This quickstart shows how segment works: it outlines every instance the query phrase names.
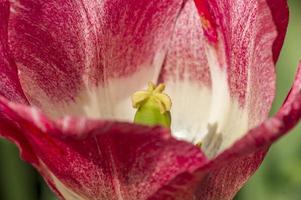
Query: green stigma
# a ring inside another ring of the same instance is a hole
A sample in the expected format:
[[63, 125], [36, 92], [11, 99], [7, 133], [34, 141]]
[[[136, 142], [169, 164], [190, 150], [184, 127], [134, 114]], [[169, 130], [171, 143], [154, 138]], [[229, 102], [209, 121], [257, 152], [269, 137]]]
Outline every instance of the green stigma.
[[165, 93], [163, 93], [165, 86], [164, 84], [154, 85], [151, 81], [148, 84], [148, 89], [144, 91], [139, 91], [135, 92], [132, 96], [132, 103], [133, 107], [137, 109], [134, 119], [135, 123], [146, 125], [160, 125], [165, 127], [170, 128], [171, 122], [171, 118], [170, 111], [172, 103], [170, 97]]

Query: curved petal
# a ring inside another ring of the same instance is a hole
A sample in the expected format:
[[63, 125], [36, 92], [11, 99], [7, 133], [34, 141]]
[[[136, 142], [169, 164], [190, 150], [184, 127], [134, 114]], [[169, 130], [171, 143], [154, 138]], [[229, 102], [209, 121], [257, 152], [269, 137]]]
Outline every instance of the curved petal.
[[251, 155], [238, 157], [234, 156], [230, 159], [224, 158], [223, 162], [219, 162], [216, 164], [209, 164], [196, 171], [193, 175], [189, 174], [186, 174], [186, 177], [182, 175], [178, 176], [172, 180], [169, 184], [163, 187], [149, 199], [154, 200], [168, 199], [177, 200], [189, 200], [193, 199], [204, 200], [232, 200], [235, 195], [247, 180], [254, 172], [258, 167], [264, 158], [266, 151], [262, 150]]
[[299, 121], [301, 117], [301, 64], [300, 62], [298, 69], [294, 83], [294, 84], [282, 106], [275, 116], [267, 120], [259, 126], [249, 131], [249, 132], [246, 136], [235, 143], [235, 148], [231, 148], [232, 153], [236, 153], [240, 152], [241, 154], [245, 154], [253, 150], [258, 147], [268, 146], [285, 134], [296, 125]]
[[[160, 197], [166, 197], [166, 193], [170, 195], [171, 199], [178, 199], [177, 196], [186, 196], [182, 199], [191, 199], [192, 195], [195, 199], [210, 200], [231, 200], [248, 179], [257, 169], [260, 165], [270, 145], [282, 136], [287, 133], [298, 123], [301, 117], [301, 63], [300, 63], [294, 84], [287, 98], [278, 113], [272, 118], [267, 120], [257, 127], [249, 131], [243, 138], [238, 141], [230, 148], [197, 170], [194, 174], [189, 176], [189, 183], [192, 188], [197, 188], [197, 190], [190, 190], [181, 185], [181, 187], [177, 187], [177, 177], [166, 186], [161, 188], [158, 193], [154, 195], [154, 199], [160, 199]], [[173, 189], [175, 192], [175, 196], [171, 193], [167, 192]]]
[[[21, 88], [17, 73], [17, 69], [12, 59], [8, 48], [7, 33], [7, 29], [9, 13], [9, 5], [7, 1], [0, 1], [0, 95], [5, 97], [11, 101], [12, 101], [24, 104], [29, 104]], [[20, 141], [16, 144], [22, 148], [20, 149], [27, 149], [27, 151], [22, 151], [21, 153], [23, 158], [25, 158], [35, 164], [35, 157], [30, 153], [31, 149], [25, 138], [21, 135], [18, 134], [18, 129], [15, 123], [8, 118], [4, 113], [2, 113], [0, 108], [0, 135], [1, 135], [15, 141]]]
[[[254, 127], [267, 117], [274, 96], [275, 88], [275, 71], [273, 62], [278, 56], [282, 46], [288, 23], [288, 8], [286, 0], [271, 1], [271, 0], [232, 1], [226, 0], [220, 1], [212, 0], [204, 1], [194, 0], [197, 6], [203, 23], [203, 29], [208, 32], [208, 29], [214, 29], [210, 32], [216, 32], [218, 39], [215, 44], [221, 56], [220, 61], [225, 63], [224, 67], [222, 62], [220, 66], [226, 68], [231, 97], [239, 100], [240, 104], [248, 109], [250, 127]], [[209, 38], [210, 42], [213, 39]]]
[[39, 107], [50, 115], [56, 117], [66, 114], [83, 115], [94, 117], [116, 118], [129, 115], [128, 111], [118, 110], [115, 105], [120, 105], [125, 101], [130, 102], [129, 98], [132, 93], [143, 87], [145, 83], [151, 80], [155, 81], [164, 58], [169, 35], [172, 31], [175, 19], [181, 8], [183, 0], [162, 1], [134, 0], [75, 1], [69, 0], [63, 1], [47, 0], [17, 0], [11, 2], [11, 10], [9, 24], [9, 36], [10, 48], [15, 58], [20, 74], [22, 86], [30, 102]]
[[[221, 154], [209, 164], [211, 170], [208, 175], [206, 180], [203, 180], [201, 188], [199, 192], [200, 197], [207, 196], [203, 199], [226, 199], [232, 199], [237, 191], [238, 191], [259, 166], [267, 150], [271, 144], [285, 134], [297, 124], [301, 117], [301, 63], [299, 67], [294, 84], [288, 96], [283, 105], [276, 115], [270, 119], [267, 120], [259, 126], [249, 131], [246, 136], [235, 143], [232, 147]], [[228, 185], [231, 187], [223, 187]]]
[[[288, 16], [286, 1], [273, 2], [264, 0], [243, 1], [239, 0], [188, 0], [182, 10], [177, 20], [172, 38], [160, 77], [161, 81], [166, 83], [168, 92], [173, 100], [173, 118], [174, 124], [173, 131], [177, 137], [186, 139], [197, 143], [204, 139], [209, 131], [206, 127], [217, 124], [217, 133], [221, 134], [222, 141], [217, 150], [219, 152], [233, 144], [237, 139], [242, 137], [249, 129], [255, 127], [267, 118], [275, 94], [275, 70], [274, 59], [278, 56], [287, 26]], [[283, 14], [277, 14], [276, 10], [277, 6], [282, 6]]]
[[8, 47], [7, 35], [7, 31], [9, 12], [9, 3], [6, 1], [1, 1], [0, 4], [0, 81], [0, 95], [4, 96], [8, 99], [15, 102], [23, 103], [27, 103], [26, 97], [24, 95], [18, 78], [17, 71], [15, 64], [12, 59]]
[[278, 34], [277, 38], [274, 43], [273, 47], [274, 61], [276, 62], [278, 59], [285, 37], [288, 25], [289, 17], [289, 11], [288, 7], [287, 0], [267, 0], [267, 2], [271, 10], [273, 16], [274, 22], [277, 28]]
[[[166, 185], [170, 180], [179, 175], [184, 174], [190, 174], [196, 169], [204, 164], [207, 160], [198, 148], [188, 143], [175, 140], [170, 135], [169, 130], [158, 127], [147, 127], [130, 124], [104, 121], [98, 121], [67, 117], [54, 123], [50, 121], [35, 109], [16, 104], [10, 103], [1, 98], [0, 103], [0, 109], [16, 123], [15, 128], [20, 130], [17, 132], [10, 132], [8, 129], [6, 137], [10, 137], [11, 134], [21, 134], [26, 140], [15, 140], [16, 143], [25, 143], [29, 145], [20, 150], [31, 154], [35, 159], [34, 165], [42, 174], [51, 187], [64, 199], [72, 200], [73, 199], [105, 199], [109, 200], [122, 199], [133, 199], [142, 200], [146, 199], [163, 185]], [[26, 161], [33, 162], [25, 157]]]

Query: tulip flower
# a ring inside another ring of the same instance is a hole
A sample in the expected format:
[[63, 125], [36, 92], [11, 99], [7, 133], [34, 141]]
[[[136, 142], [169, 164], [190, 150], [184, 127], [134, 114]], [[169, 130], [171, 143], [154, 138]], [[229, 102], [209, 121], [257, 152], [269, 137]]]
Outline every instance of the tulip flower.
[[[272, 117], [268, 117], [275, 91], [275, 65], [285, 36], [288, 19], [288, 9], [286, 0], [94, 0], [0, 0], [0, 135], [14, 142], [19, 148], [23, 159], [33, 165], [60, 199], [73, 200], [148, 200], [170, 199], [187, 200], [195, 199], [208, 200], [230, 200], [261, 164], [271, 144], [286, 133], [298, 123], [301, 115], [301, 65], [292, 88], [279, 111]], [[153, 82], [147, 91], [146, 85], [149, 81]]]

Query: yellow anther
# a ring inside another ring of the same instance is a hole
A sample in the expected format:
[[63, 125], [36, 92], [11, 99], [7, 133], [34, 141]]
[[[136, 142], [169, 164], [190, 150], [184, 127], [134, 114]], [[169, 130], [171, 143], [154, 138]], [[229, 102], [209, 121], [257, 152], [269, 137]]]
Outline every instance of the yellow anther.
[[132, 105], [133, 107], [138, 109], [146, 103], [146, 102], [151, 101], [160, 109], [160, 111], [162, 114], [168, 111], [170, 111], [172, 103], [170, 97], [165, 93], [163, 93], [163, 92], [165, 88], [165, 84], [162, 83], [156, 86], [151, 81], [150, 83], [149, 81], [147, 90], [135, 92], [132, 96]]
[[154, 94], [158, 93], [162, 93], [163, 92], [165, 88], [165, 84], [161, 83], [155, 88], [153, 93], [156, 93]]

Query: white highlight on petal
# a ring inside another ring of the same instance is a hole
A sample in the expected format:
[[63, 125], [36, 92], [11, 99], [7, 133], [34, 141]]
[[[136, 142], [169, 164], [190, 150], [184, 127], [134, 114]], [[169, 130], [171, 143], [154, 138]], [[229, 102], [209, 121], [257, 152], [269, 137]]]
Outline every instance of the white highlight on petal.
[[87, 198], [81, 197], [81, 196], [77, 194], [66, 186], [55, 176], [51, 173], [49, 174], [56, 188], [60, 193], [66, 200], [88, 200]]
[[247, 108], [241, 108], [237, 100], [230, 97], [230, 91], [227, 78], [226, 66], [220, 66], [216, 52], [216, 50], [210, 46], [206, 48], [206, 52], [210, 69], [212, 82], [212, 95], [210, 115], [208, 122], [208, 124], [218, 123], [217, 132], [222, 134], [223, 138], [220, 149], [217, 151], [219, 152], [227, 148], [232, 144], [245, 133], [248, 129], [248, 113]]
[[[133, 74], [117, 78], [108, 78], [103, 85], [89, 87], [88, 82], [85, 88], [83, 88], [74, 102], [65, 102], [55, 103], [55, 108], [57, 109], [44, 109], [43, 111], [47, 113], [50, 117], [56, 118], [68, 115], [93, 118], [98, 119], [108, 119], [132, 122], [134, 117], [135, 111], [131, 105], [131, 96], [134, 92], [144, 89], [149, 81], [156, 82], [159, 75], [159, 72], [163, 63], [165, 53], [161, 51], [154, 56], [152, 62], [152, 66], [145, 64], [140, 67], [138, 71]], [[54, 106], [49, 106], [50, 108]]]
[[64, 199], [69, 200], [88, 200], [90, 199], [81, 196], [75, 192], [71, 189], [69, 188], [56, 177], [48, 168], [45, 163], [41, 160], [39, 160], [42, 170], [44, 173], [44, 177], [47, 177], [48, 181], [51, 181], [52, 184], [54, 184], [55, 188], [60, 194], [60, 195], [64, 197]]
[[203, 138], [207, 131], [207, 127], [208, 115], [210, 111], [211, 93], [210, 88], [202, 87], [196, 83], [192, 82], [188, 80], [180, 80], [174, 82], [171, 80], [166, 83], [166, 93], [171, 97], [173, 106], [171, 110], [172, 122], [171, 127], [173, 135], [177, 138], [196, 143], [197, 138]]
[[31, 115], [33, 120], [36, 126], [37, 125], [42, 131], [46, 132], [47, 130], [43, 123], [41, 121], [41, 117], [38, 110], [35, 108], [31, 108]]
[[[211, 89], [196, 82], [186, 79], [173, 81], [171, 80], [166, 83], [167, 86], [166, 91], [171, 97], [173, 104], [171, 112], [172, 116], [172, 133], [176, 138], [191, 142], [196, 144], [202, 141], [208, 133], [212, 134], [208, 129], [208, 125], [216, 124], [217, 126], [216, 131], [217, 135], [222, 141], [214, 139], [203, 141], [204, 142], [211, 142], [218, 141], [219, 145], [211, 144], [204, 145], [210, 147], [209, 154], [213, 156], [227, 148], [231, 145], [248, 130], [248, 114], [247, 109], [240, 106], [237, 100], [231, 97], [227, 79], [226, 67], [221, 67], [217, 59], [218, 59], [214, 47], [208, 46], [206, 50], [211, 76]], [[189, 77], [184, 74], [183, 77]]]

